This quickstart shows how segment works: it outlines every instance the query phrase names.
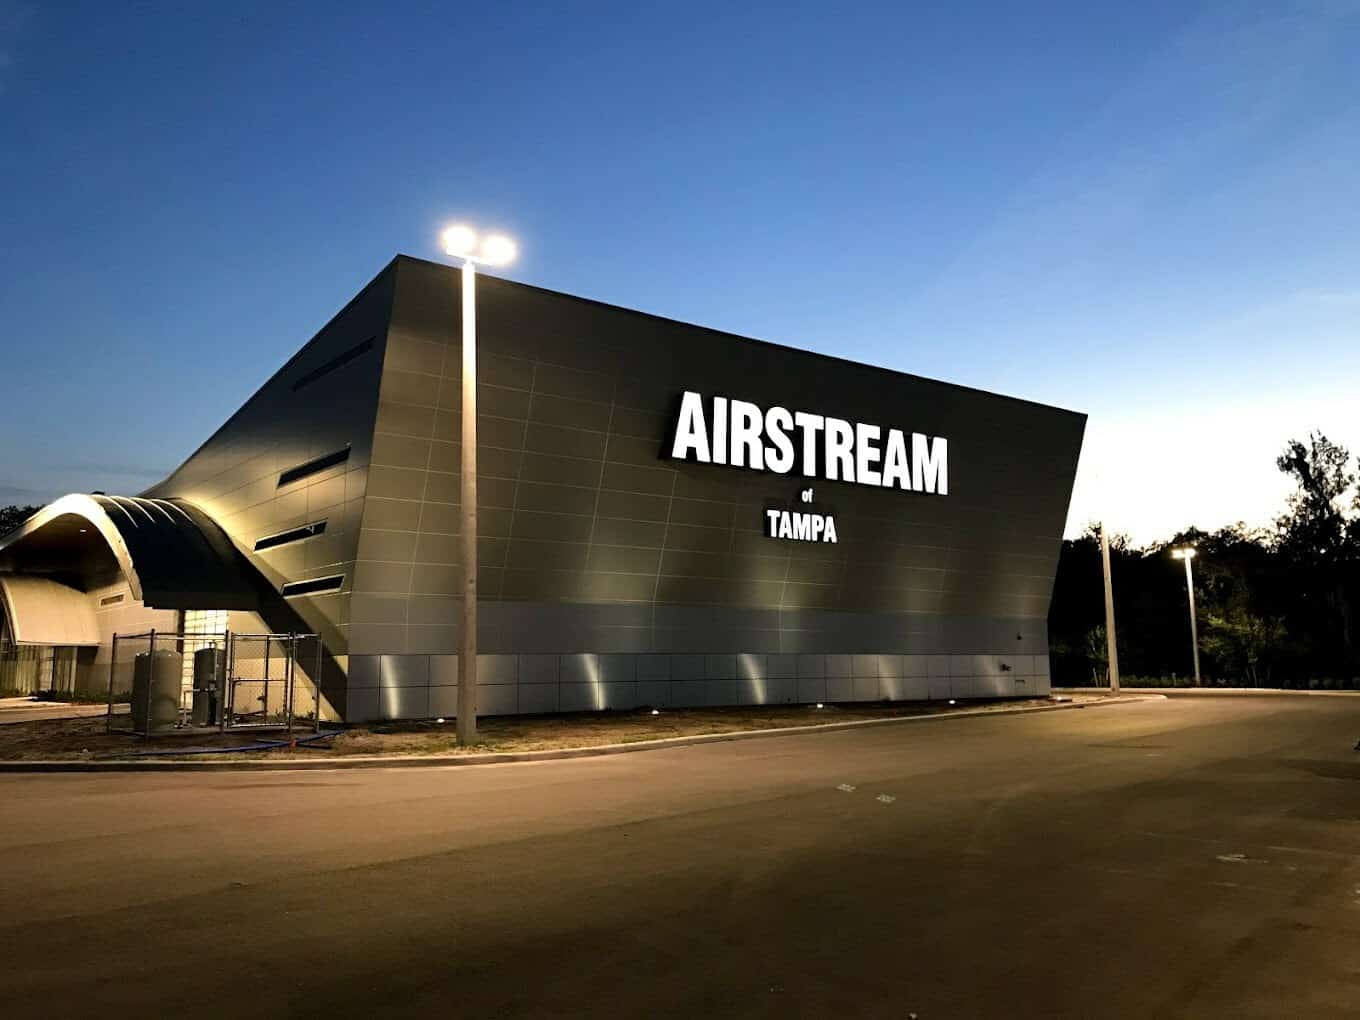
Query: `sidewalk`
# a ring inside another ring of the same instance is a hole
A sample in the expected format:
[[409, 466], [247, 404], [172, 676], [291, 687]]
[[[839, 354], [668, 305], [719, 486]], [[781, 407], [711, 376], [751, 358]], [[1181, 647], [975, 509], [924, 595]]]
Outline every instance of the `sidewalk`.
[[[105, 704], [84, 704], [33, 700], [30, 696], [29, 697], [0, 698], [0, 725], [41, 720], [57, 720], [103, 716], [108, 712]], [[113, 706], [116, 713], [129, 711], [126, 703]]]
[[[1121, 695], [1144, 695], [1159, 694], [1170, 697], [1181, 696], [1311, 696], [1354, 697], [1360, 696], [1360, 690], [1312, 690], [1281, 688], [1180, 687], [1150, 688], [1120, 687]], [[1109, 694], [1105, 688], [1052, 688], [1052, 694], [1068, 696]]]

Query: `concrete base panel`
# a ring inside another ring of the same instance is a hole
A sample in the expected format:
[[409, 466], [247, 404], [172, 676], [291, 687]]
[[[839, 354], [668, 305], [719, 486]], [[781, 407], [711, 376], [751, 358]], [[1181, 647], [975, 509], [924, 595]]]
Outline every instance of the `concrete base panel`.
[[[957, 655], [835, 654], [792, 655], [771, 653], [699, 654], [535, 654], [478, 656], [478, 713], [485, 716], [623, 710], [650, 707], [696, 707], [1034, 697], [1050, 694], [1048, 656], [975, 653]], [[455, 717], [457, 708], [457, 655], [355, 655], [350, 662], [347, 722]]]

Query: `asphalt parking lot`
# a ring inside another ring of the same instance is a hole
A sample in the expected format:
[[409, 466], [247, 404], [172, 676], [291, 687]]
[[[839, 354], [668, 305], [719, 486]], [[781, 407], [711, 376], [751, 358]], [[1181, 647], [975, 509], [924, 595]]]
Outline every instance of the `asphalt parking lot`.
[[96, 1016], [879, 1017], [1355, 1017], [1360, 1000], [1360, 698], [1186, 698], [1013, 717], [965, 719], [690, 747], [595, 759], [464, 768], [305, 773], [0, 775], [0, 1010], [7, 1018]]

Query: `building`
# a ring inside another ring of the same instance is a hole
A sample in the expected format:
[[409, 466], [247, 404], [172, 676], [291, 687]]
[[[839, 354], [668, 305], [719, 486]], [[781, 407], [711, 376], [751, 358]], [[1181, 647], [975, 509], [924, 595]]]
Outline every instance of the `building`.
[[[493, 714], [662, 706], [1042, 695], [1049, 691], [1046, 615], [1086, 416], [1050, 407], [753, 340], [485, 276], [479, 280], [479, 712]], [[10, 648], [36, 649], [76, 685], [102, 688], [113, 634], [145, 630], [319, 633], [326, 653], [319, 681], [329, 713], [349, 721], [454, 715], [459, 635], [460, 291], [456, 269], [398, 256], [167, 480], [136, 497], [72, 495], [53, 503], [0, 542], [0, 593]]]

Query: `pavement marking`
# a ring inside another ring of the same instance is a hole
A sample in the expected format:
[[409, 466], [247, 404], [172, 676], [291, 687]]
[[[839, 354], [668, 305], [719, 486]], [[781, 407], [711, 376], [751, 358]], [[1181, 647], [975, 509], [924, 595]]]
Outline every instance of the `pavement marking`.
[[885, 794], [881, 794], [876, 797], [876, 800], [882, 803], [887, 804], [895, 802], [896, 798], [893, 796]]
[[843, 792], [854, 792], [857, 788], [853, 784], [842, 783], [837, 786], [836, 789]]
[[1229, 854], [1222, 854], [1216, 855], [1216, 860], [1225, 863], [1270, 863], [1266, 860], [1262, 859], [1251, 858], [1242, 853], [1233, 853]]
[[[1270, 844], [1254, 845], [1252, 849], [1261, 849], [1278, 853], [1304, 855], [1317, 857], [1350, 860], [1355, 856], [1350, 853], [1323, 849]], [[1221, 839], [1214, 837], [1201, 837], [1176, 833], [1141, 830], [1136, 835], [1161, 840], [1171, 840], [1212, 845], [1223, 843]], [[1245, 861], [1265, 863], [1267, 859], [1250, 857], [1244, 854], [1227, 856], [1236, 856]]]
[[1311, 848], [1305, 848], [1276, 845], [1267, 845], [1265, 849], [1278, 852], [1335, 858], [1350, 859], [1355, 855], [1349, 853]]

